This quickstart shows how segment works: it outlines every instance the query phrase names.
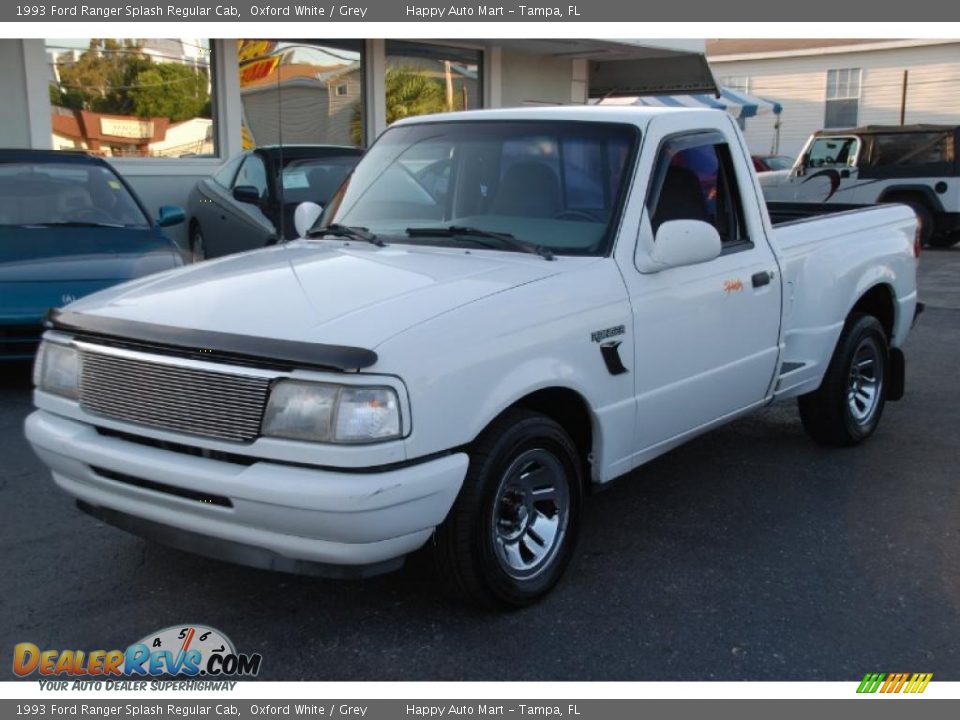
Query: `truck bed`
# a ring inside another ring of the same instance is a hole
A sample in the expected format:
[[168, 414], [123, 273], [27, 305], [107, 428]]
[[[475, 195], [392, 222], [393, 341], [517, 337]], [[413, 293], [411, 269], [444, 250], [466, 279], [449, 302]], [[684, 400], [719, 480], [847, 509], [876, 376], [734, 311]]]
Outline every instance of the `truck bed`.
[[863, 206], [838, 212], [808, 213], [803, 217], [779, 221], [772, 232], [772, 241], [778, 256], [784, 286], [783, 333], [783, 359], [776, 394], [781, 397], [801, 394], [817, 388], [850, 309], [851, 298], [858, 298], [873, 285], [881, 284], [889, 287], [895, 309], [889, 330], [891, 346], [898, 347], [906, 336], [912, 322], [916, 300], [914, 246], [916, 218], [912, 210], [904, 205]]
[[874, 207], [874, 205], [830, 203], [809, 203], [772, 201], [766, 203], [767, 208], [772, 224], [777, 225], [802, 221], [813, 218]]

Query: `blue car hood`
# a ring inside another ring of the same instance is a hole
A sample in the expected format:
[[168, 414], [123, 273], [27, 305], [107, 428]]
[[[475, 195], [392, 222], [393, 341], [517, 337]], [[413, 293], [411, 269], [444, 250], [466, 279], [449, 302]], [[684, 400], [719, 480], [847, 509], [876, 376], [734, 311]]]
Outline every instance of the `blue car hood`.
[[0, 282], [122, 281], [170, 268], [180, 262], [172, 260], [179, 255], [173, 243], [153, 228], [47, 227], [0, 226]]
[[89, 294], [125, 281], [173, 268], [183, 263], [174, 243], [152, 228], [7, 227], [0, 227], [0, 322], [8, 324], [36, 324], [50, 307], [60, 307]]

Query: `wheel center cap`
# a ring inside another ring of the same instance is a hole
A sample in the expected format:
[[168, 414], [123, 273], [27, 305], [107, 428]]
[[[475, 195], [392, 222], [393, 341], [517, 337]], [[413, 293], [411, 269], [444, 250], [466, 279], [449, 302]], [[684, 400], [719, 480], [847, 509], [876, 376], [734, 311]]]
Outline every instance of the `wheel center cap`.
[[528, 523], [529, 517], [529, 511], [525, 505], [520, 505], [517, 510], [516, 515], [516, 521], [521, 530], [525, 530]]

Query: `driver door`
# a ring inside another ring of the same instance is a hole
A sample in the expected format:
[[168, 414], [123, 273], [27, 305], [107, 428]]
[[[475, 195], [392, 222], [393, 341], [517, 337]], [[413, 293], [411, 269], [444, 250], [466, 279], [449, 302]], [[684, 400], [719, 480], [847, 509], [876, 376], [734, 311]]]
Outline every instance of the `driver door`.
[[[258, 205], [239, 201], [231, 195], [230, 200], [221, 211], [223, 231], [216, 237], [211, 237], [206, 241], [212, 256], [219, 256], [263, 247], [267, 239], [275, 232], [274, 225]], [[270, 201], [267, 170], [264, 160], [254, 151], [245, 158], [230, 190], [239, 186], [253, 187], [258, 191], [261, 205], [265, 205]]]
[[[652, 121], [648, 141], [660, 123], [665, 137], [659, 145], [647, 194], [635, 266], [624, 271], [634, 317], [635, 355], [633, 360], [637, 402], [637, 462], [660, 453], [712, 423], [763, 403], [768, 395], [779, 352], [781, 289], [776, 260], [766, 241], [750, 173], [731, 127], [728, 132], [696, 130], [676, 133], [677, 121], [669, 117]], [[722, 253], [711, 261], [653, 271], [645, 270], [640, 255], [652, 249], [658, 227], [671, 220], [698, 220], [715, 226], [722, 240]]]
[[804, 168], [800, 164], [791, 172], [790, 182], [793, 188], [793, 200], [797, 202], [812, 203], [854, 203], [853, 189], [856, 184], [857, 165], [861, 144], [856, 136], [829, 136], [815, 138], [806, 151], [807, 163]]

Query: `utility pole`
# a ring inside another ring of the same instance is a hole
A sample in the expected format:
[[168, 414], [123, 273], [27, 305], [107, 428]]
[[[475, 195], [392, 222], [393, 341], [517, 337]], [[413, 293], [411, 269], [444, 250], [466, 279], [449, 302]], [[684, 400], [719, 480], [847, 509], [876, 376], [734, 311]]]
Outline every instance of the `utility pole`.
[[903, 74], [901, 99], [900, 114], [900, 124], [902, 127], [905, 123], [906, 102], [908, 83], [908, 70], [904, 70]]

